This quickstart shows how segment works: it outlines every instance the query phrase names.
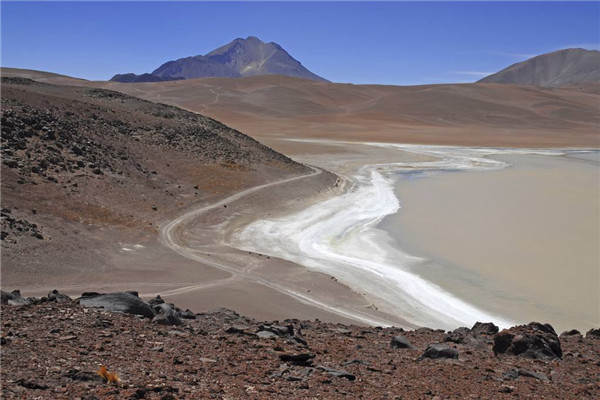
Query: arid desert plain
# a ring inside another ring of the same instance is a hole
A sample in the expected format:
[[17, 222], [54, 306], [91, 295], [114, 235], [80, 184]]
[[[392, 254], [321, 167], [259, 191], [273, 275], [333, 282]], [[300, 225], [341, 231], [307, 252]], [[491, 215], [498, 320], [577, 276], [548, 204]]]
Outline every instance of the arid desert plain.
[[2, 2], [1, 131], [1, 235], [0, 396], [4, 399], [94, 400], [255, 399], [570, 399], [600, 399], [600, 62], [598, 2]]
[[[214, 118], [255, 137], [258, 141], [312, 168], [291, 178], [265, 180], [266, 185], [252, 185], [247, 177], [233, 187], [237, 175], [216, 177], [204, 201], [176, 191], [173, 200], [182, 205], [158, 214], [145, 233], [90, 227], [89, 240], [98, 239], [99, 250], [82, 253], [85, 274], [74, 258], [63, 254], [52, 268], [42, 264], [32, 272], [13, 269], [9, 261], [30, 255], [7, 252], [2, 287], [18, 287], [28, 294], [39, 295], [56, 286], [73, 295], [89, 289], [109, 291], [135, 286], [144, 297], [159, 294], [191, 309], [204, 309], [225, 305], [255, 318], [312, 318], [374, 325], [457, 327], [488, 319], [502, 326], [534, 320], [549, 321], [560, 329], [587, 329], [598, 325], [598, 222], [599, 186], [597, 116], [594, 107], [598, 97], [596, 84], [555, 89], [487, 84], [442, 85], [405, 88], [345, 85], [269, 76], [228, 80], [209, 78], [187, 81], [130, 84], [86, 81], [39, 72], [4, 69], [2, 75], [32, 78], [44, 83], [115, 89], [138, 97], [179, 106]], [[488, 111], [473, 113], [467, 103], [475, 98], [493, 99]], [[438, 111], [430, 105], [445, 100]]]

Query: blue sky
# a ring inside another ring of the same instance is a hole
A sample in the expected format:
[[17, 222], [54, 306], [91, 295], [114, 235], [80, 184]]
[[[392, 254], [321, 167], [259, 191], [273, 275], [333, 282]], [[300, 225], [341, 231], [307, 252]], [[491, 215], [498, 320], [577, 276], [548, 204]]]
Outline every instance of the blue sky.
[[239, 37], [256, 36], [266, 42], [275, 41], [311, 71], [335, 82], [393, 84], [404, 85], [452, 82], [471, 82], [531, 56], [568, 47], [598, 48], [600, 39], [600, 2], [420, 2], [174, 2], [128, 2], [2, 2], [1, 65], [49, 71], [89, 79], [108, 79], [116, 73], [150, 72], [166, 61], [193, 55], [204, 54]]

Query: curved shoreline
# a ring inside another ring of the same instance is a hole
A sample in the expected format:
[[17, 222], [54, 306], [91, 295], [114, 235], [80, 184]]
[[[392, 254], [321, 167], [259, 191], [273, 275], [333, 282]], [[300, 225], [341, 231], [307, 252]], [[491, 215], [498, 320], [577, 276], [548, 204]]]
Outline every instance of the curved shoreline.
[[[360, 323], [374, 326], [379, 325], [393, 325], [389, 321], [366, 313], [362, 313], [355, 309], [345, 309], [327, 304], [311, 296], [276, 283], [256, 274], [229, 264], [216, 261], [203, 252], [178, 243], [177, 232], [184, 224], [209, 211], [241, 199], [253, 193], [272, 187], [322, 174], [321, 168], [310, 167], [314, 172], [303, 175], [272, 182], [254, 187], [235, 194], [210, 205], [188, 212], [165, 225], [160, 232], [160, 240], [162, 244], [179, 254], [189, 259], [230, 273], [234, 276], [240, 276], [291, 297], [303, 303]], [[179, 288], [174, 291], [181, 291], [189, 288]]]
[[397, 211], [400, 206], [393, 190], [393, 183], [384, 176], [397, 172], [412, 172], [503, 169], [510, 164], [486, 157], [495, 154], [528, 154], [559, 155], [565, 152], [558, 150], [493, 149], [365, 143], [370, 146], [390, 147], [435, 157], [434, 161], [380, 164], [363, 166], [352, 178], [354, 186], [350, 191], [285, 217], [255, 221], [234, 234], [230, 244], [240, 249], [261, 252], [276, 257], [283, 258], [335, 277], [373, 302], [382, 311], [397, 315], [415, 324], [448, 328], [471, 324], [479, 320], [491, 320], [503, 327], [509, 327], [513, 322], [486, 312], [473, 306], [411, 272], [409, 266], [417, 265], [424, 260], [386, 245], [386, 233], [376, 228], [382, 218]]

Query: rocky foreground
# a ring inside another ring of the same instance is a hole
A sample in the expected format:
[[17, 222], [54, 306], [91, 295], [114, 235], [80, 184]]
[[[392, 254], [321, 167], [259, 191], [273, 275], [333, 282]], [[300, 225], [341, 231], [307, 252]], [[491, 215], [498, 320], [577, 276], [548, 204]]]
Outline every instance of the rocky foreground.
[[526, 398], [592, 399], [600, 397], [600, 329], [591, 330], [584, 336], [574, 330], [557, 335], [549, 324], [532, 323], [500, 331], [492, 323], [478, 323], [470, 329], [465, 327], [448, 332], [426, 328], [410, 331], [394, 328], [347, 326], [316, 321], [294, 320], [259, 322], [225, 309], [199, 314], [182, 310], [158, 297], [145, 302], [134, 292], [103, 294], [86, 292], [76, 301], [54, 290], [43, 298], [25, 298], [15, 292], [2, 292], [1, 373], [2, 399], [165, 399], [309, 398], [424, 399], [469, 398], [477, 399]]

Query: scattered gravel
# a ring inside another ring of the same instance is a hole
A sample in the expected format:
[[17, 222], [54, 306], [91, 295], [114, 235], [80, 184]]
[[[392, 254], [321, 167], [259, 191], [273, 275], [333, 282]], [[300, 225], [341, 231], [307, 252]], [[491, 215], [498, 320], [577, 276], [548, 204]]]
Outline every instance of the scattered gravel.
[[[81, 399], [195, 399], [273, 398], [290, 399], [318, 398], [329, 399], [354, 398], [358, 399], [531, 398], [592, 399], [600, 397], [600, 343], [597, 337], [566, 336], [561, 339], [563, 358], [544, 361], [507, 354], [493, 355], [493, 336], [485, 335], [486, 347], [458, 343], [447, 346], [458, 351], [458, 358], [420, 359], [423, 349], [444, 340], [446, 333], [432, 330], [405, 331], [394, 328], [363, 327], [295, 320], [260, 322], [245, 318], [230, 310], [220, 309], [181, 320], [178, 326], [161, 325], [145, 317], [84, 307], [63, 297], [53, 291], [48, 298], [30, 299], [31, 305], [2, 307], [2, 398]], [[394, 349], [389, 342], [401, 333], [415, 348]], [[97, 374], [102, 364], [110, 374], [116, 373], [121, 381], [112, 385]], [[264, 339], [254, 334], [261, 331], [274, 334]], [[147, 304], [162, 305], [159, 297]], [[299, 331], [305, 344], [295, 339]]]

